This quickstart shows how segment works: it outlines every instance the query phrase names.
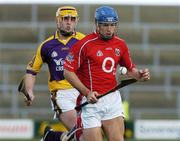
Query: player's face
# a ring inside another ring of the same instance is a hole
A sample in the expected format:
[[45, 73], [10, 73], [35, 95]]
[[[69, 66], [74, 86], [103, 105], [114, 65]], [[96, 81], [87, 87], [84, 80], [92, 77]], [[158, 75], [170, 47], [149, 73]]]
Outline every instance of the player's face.
[[103, 23], [96, 25], [98, 26], [97, 29], [99, 33], [103, 36], [108, 39], [111, 39], [116, 32], [117, 28], [117, 24], [115, 23]]
[[77, 24], [78, 18], [76, 17], [72, 17], [69, 16], [65, 17], [60, 18], [62, 19], [57, 19], [57, 28], [60, 30], [62, 30], [66, 32], [73, 32], [75, 29]]

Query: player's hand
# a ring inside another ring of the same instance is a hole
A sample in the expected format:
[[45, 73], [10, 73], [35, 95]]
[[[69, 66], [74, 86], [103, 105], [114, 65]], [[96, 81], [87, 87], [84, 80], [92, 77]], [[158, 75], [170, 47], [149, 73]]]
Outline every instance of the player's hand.
[[35, 97], [34, 98], [33, 90], [29, 89], [31, 90], [27, 90], [25, 84], [25, 78], [24, 75], [18, 86], [18, 91], [19, 91], [21, 95], [22, 93], [24, 97], [24, 101], [27, 106], [31, 106], [33, 101]]
[[87, 101], [90, 103], [96, 103], [98, 101], [97, 97], [99, 94], [95, 91], [91, 92], [87, 95]]
[[149, 80], [150, 78], [150, 74], [149, 69], [146, 68], [144, 69], [139, 70], [140, 76], [140, 80], [145, 81]]
[[24, 101], [27, 106], [31, 106], [33, 102], [35, 97], [33, 93], [28, 93], [29, 97], [28, 99], [25, 95], [24, 97]]

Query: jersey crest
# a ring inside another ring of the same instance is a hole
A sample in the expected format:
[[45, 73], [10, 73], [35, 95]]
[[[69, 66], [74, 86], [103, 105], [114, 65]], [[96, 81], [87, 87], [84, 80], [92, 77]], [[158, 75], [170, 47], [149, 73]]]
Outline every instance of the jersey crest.
[[69, 53], [66, 58], [66, 60], [70, 63], [72, 63], [74, 60], [74, 55], [71, 53]]
[[102, 51], [98, 50], [97, 55], [98, 56], [103, 56], [103, 55]]
[[116, 48], [115, 51], [116, 56], [120, 56], [120, 49]]
[[55, 51], [53, 51], [51, 55], [52, 58], [54, 58], [58, 56], [58, 53]]

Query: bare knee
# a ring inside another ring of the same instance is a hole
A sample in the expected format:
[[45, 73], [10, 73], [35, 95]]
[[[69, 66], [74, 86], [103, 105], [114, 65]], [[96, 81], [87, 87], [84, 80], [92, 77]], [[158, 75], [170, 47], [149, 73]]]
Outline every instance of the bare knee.
[[111, 137], [107, 140], [110, 141], [124, 141], [124, 137], [123, 136], [121, 137]]
[[83, 139], [86, 141], [103, 141], [102, 135], [101, 132], [101, 128], [99, 127], [94, 127], [96, 128], [92, 128], [84, 129], [83, 132]]
[[60, 114], [59, 118], [61, 122], [65, 125], [68, 130], [72, 128], [73, 128], [76, 123], [76, 117], [77, 119], [76, 112], [73, 110], [65, 112], [64, 112]]

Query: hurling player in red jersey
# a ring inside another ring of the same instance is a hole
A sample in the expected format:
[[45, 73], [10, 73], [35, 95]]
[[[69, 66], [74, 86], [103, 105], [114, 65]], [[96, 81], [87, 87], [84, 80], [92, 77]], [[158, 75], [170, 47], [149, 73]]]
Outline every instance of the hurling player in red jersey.
[[83, 130], [83, 136], [85, 141], [103, 141], [101, 130], [102, 128], [109, 141], [123, 141], [124, 127], [124, 117], [121, 98], [119, 91], [116, 91], [97, 100], [97, 96], [102, 94], [108, 91], [113, 88], [117, 85], [116, 78], [116, 71], [117, 65], [120, 65], [126, 67], [128, 71], [128, 76], [135, 78], [139, 80], [145, 81], [150, 79], [150, 74], [148, 69], [146, 68], [140, 70], [136, 68], [135, 64], [132, 62], [128, 48], [124, 40], [120, 39], [117, 35], [117, 25], [119, 20], [117, 12], [111, 7], [107, 6], [103, 6], [96, 9], [95, 16], [95, 23], [96, 29], [93, 33], [88, 35], [84, 38], [76, 43], [71, 49], [65, 61], [64, 68], [64, 75], [67, 80], [77, 89], [82, 93], [78, 98], [77, 101], [79, 104], [87, 100], [91, 103], [81, 108], [81, 113], [79, 116]]

